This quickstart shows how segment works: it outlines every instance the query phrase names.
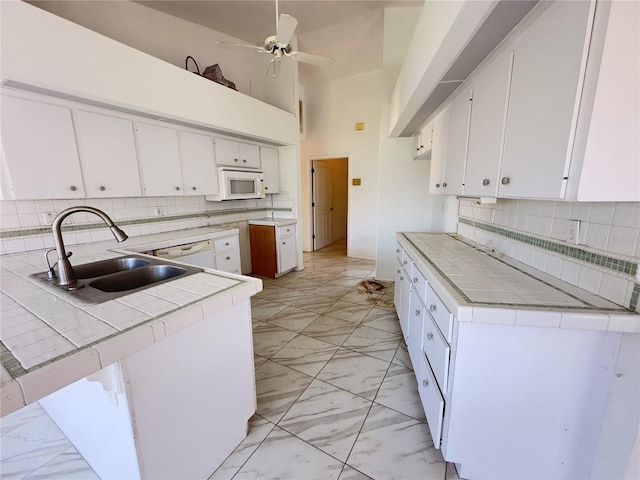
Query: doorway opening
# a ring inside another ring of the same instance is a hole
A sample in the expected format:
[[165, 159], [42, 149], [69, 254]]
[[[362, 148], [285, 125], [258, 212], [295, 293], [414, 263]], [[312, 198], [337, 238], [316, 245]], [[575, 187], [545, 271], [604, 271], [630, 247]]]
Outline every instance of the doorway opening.
[[348, 193], [348, 158], [344, 157], [312, 160], [312, 239], [313, 251], [319, 250], [338, 241], [347, 243]]

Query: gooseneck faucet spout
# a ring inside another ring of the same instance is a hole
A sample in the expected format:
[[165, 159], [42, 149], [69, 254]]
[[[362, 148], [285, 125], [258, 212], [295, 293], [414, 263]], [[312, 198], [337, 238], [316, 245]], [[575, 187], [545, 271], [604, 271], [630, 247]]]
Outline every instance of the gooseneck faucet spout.
[[55, 245], [58, 257], [58, 283], [60, 286], [72, 289], [77, 281], [73, 268], [69, 261], [62, 238], [61, 225], [65, 218], [74, 213], [79, 212], [85, 212], [92, 213], [100, 217], [110, 229], [118, 242], [125, 241], [128, 237], [120, 228], [116, 226], [109, 216], [101, 210], [87, 206], [76, 206], [64, 210], [57, 215], [52, 224], [52, 232], [54, 237]]

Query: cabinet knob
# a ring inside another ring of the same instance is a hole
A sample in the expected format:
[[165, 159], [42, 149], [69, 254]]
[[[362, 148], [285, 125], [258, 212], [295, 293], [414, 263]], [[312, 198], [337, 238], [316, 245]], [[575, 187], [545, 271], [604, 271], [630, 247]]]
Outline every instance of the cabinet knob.
[[396, 249], [396, 253], [400, 253], [400, 249]]
[[445, 188], [447, 187], [447, 183], [445, 182], [443, 182], [442, 187]]
[[431, 332], [430, 331], [427, 335], [427, 340], [429, 340], [429, 341], [433, 340], [434, 334]]
[[101, 191], [105, 191], [106, 189], [106, 187], [104, 186], [100, 186], [99, 189]]
[[435, 312], [437, 309], [436, 304], [431, 304], [429, 308], [431, 312]]
[[399, 274], [400, 272], [400, 270], [396, 270], [398, 271], [395, 273]]
[[418, 283], [418, 277], [414, 277], [413, 280], [414, 283]]
[[180, 189], [179, 185], [178, 187], [177, 185], [175, 188], [176, 191], [179, 191]]
[[238, 158], [234, 158], [235, 163], [236, 162], [239, 162], [239, 159]]
[[440, 188], [440, 184], [438, 183], [436, 183], [435, 186], [436, 188]]
[[194, 191], [198, 190], [197, 189], [197, 187], [193, 186], [192, 189]]
[[510, 183], [510, 178], [508, 177], [502, 177], [501, 182], [504, 185], [506, 185]]
[[248, 161], [245, 159], [243, 159], [242, 162], [245, 163]]
[[415, 310], [415, 315], [418, 316], [420, 315], [420, 310], [418, 309]]
[[427, 379], [423, 379], [423, 383], [422, 381], [423, 387], [427, 388], [429, 384], [429, 381]]
[[70, 191], [76, 191], [77, 189], [77, 187], [75, 186], [70, 186]]
[[405, 259], [403, 262], [403, 265], [407, 265], [407, 261]]
[[404, 277], [401, 276], [400, 279], [401, 281], [404, 280]]
[[285, 245], [286, 245], [286, 242], [283, 241], [282, 244]]
[[226, 260], [230, 260], [230, 257], [228, 256], [227, 255]]
[[265, 190], [268, 190], [268, 188], [269, 187], [265, 186]]
[[486, 179], [483, 179], [482, 184], [484, 186], [488, 186], [490, 184], [490, 180], [488, 178], [484, 178]]
[[226, 241], [225, 246], [229, 246], [230, 245], [228, 241], [227, 243]]

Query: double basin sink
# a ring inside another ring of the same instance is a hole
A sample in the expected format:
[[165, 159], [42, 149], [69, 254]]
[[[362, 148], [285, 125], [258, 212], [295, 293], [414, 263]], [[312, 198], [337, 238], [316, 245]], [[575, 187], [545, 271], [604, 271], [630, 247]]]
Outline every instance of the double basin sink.
[[204, 271], [200, 268], [170, 264], [162, 260], [132, 255], [127, 255], [110, 259], [74, 266], [73, 268], [77, 281], [73, 289], [67, 289], [59, 286], [55, 279], [51, 280], [46, 272], [32, 275], [38, 280], [53, 286], [73, 297], [88, 303], [100, 303], [110, 300], [170, 281], [178, 277], [182, 277]]

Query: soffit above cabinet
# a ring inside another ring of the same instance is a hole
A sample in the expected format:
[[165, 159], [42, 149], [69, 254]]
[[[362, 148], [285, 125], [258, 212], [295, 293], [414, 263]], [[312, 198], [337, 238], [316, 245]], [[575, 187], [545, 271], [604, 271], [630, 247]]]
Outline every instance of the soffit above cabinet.
[[[530, 11], [539, 0], [524, 0], [520, 1], [502, 0], [487, 3], [468, 1], [464, 3], [451, 22], [450, 27], [434, 50], [433, 56], [421, 59], [419, 54], [420, 48], [414, 45], [410, 48], [405, 64], [413, 61], [413, 65], [404, 66], [392, 97], [392, 105], [398, 105], [396, 111], [392, 111], [390, 121], [390, 136], [412, 136], [424, 123], [447, 99], [456, 89], [478, 66]], [[421, 20], [416, 28], [423, 28], [427, 25]], [[412, 42], [421, 41], [419, 35], [415, 35]], [[415, 65], [421, 61], [428, 61], [428, 65]], [[408, 84], [413, 84], [414, 88], [407, 88]], [[412, 51], [417, 53], [411, 56]], [[491, 10], [491, 4], [495, 5]]]

